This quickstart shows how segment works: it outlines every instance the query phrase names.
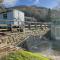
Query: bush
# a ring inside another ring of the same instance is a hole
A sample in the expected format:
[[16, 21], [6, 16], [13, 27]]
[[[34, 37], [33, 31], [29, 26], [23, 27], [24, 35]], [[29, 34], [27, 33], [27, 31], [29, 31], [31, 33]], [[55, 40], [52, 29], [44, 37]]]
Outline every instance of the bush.
[[17, 29], [17, 31], [23, 32], [23, 29]]
[[51, 60], [47, 58], [40, 55], [35, 54], [30, 52], [24, 51], [15, 51], [17, 52], [13, 52], [9, 54], [9, 55], [2, 58], [1, 60]]

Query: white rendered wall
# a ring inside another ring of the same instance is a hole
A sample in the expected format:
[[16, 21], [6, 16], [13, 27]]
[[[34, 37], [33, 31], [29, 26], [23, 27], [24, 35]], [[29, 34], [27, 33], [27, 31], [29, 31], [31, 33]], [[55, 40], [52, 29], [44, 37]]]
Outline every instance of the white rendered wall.
[[[11, 12], [6, 12], [7, 14], [7, 19], [4, 19], [3, 16], [4, 13], [0, 13], [0, 20], [6, 20], [8, 21], [5, 23], [8, 24], [12, 23], [7, 20], [13, 20], [14, 20], [13, 17], [14, 19], [13, 15], [13, 11], [9, 11]], [[6, 22], [0, 22], [0, 24], [2, 24]], [[13, 21], [12, 24], [14, 24]]]
[[13, 20], [13, 22], [9, 21], [8, 24], [14, 24], [14, 20], [13, 11], [9, 12], [7, 14], [7, 20]]
[[14, 12], [14, 19], [15, 17], [14, 24], [15, 25], [20, 25], [21, 27], [22, 23], [23, 21], [24, 23], [24, 13], [18, 10], [14, 10], [13, 14]]
[[24, 28], [24, 23], [25, 19], [24, 21], [25, 17], [24, 19], [24, 13], [20, 11], [19, 12], [19, 20], [20, 20], [19, 24], [22, 29]]
[[[0, 20], [6, 20], [8, 21], [7, 22], [5, 23], [6, 22], [2, 23], [3, 24], [9, 24], [20, 25], [22, 27], [24, 23], [24, 13], [18, 10], [14, 9], [14, 10], [9, 11], [11, 12], [7, 12], [7, 19], [4, 19], [3, 16], [4, 13], [1, 13], [0, 16]], [[8, 20], [13, 20], [13, 22], [11, 22], [9, 21]], [[1, 25], [1, 22], [0, 23]], [[19, 23], [18, 24], [18, 22], [19, 22]]]

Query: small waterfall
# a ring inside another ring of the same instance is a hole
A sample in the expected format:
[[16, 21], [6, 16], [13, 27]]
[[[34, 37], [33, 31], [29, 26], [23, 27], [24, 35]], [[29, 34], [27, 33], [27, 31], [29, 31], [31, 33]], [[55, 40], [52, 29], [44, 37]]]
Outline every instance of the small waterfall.
[[[60, 44], [59, 43], [60, 43], [60, 42], [58, 42], [53, 40], [53, 41], [46, 38], [46, 37], [42, 37], [41, 39], [40, 36], [37, 35], [37, 36], [32, 36], [32, 35], [26, 40], [24, 42], [19, 45], [21, 47], [28, 51], [35, 52], [35, 53], [42, 53], [44, 56], [53, 56], [54, 55], [54, 56], [59, 54], [60, 55], [60, 54], [58, 53], [59, 51], [55, 51], [60, 48], [60, 46], [59, 46]], [[59, 45], [58, 44], [59, 44]], [[56, 53], [56, 54], [55, 54]]]

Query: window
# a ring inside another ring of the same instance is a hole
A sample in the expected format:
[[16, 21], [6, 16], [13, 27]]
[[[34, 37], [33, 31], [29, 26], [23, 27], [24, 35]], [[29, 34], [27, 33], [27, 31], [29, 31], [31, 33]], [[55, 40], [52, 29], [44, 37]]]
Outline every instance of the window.
[[3, 15], [3, 19], [7, 19], [7, 13], [4, 13]]
[[56, 37], [60, 37], [60, 27], [55, 29], [55, 33]]
[[60, 19], [58, 19], [54, 21], [53, 20], [53, 24], [58, 25], [60, 25]]

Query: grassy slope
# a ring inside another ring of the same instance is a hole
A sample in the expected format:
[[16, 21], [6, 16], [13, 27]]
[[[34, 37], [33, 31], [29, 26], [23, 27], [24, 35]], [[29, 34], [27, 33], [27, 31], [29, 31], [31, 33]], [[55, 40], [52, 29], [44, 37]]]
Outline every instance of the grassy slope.
[[47, 58], [40, 55], [29, 52], [25, 51], [17, 51], [15, 52], [10, 53], [8, 56], [6, 56], [0, 60], [51, 60]]

